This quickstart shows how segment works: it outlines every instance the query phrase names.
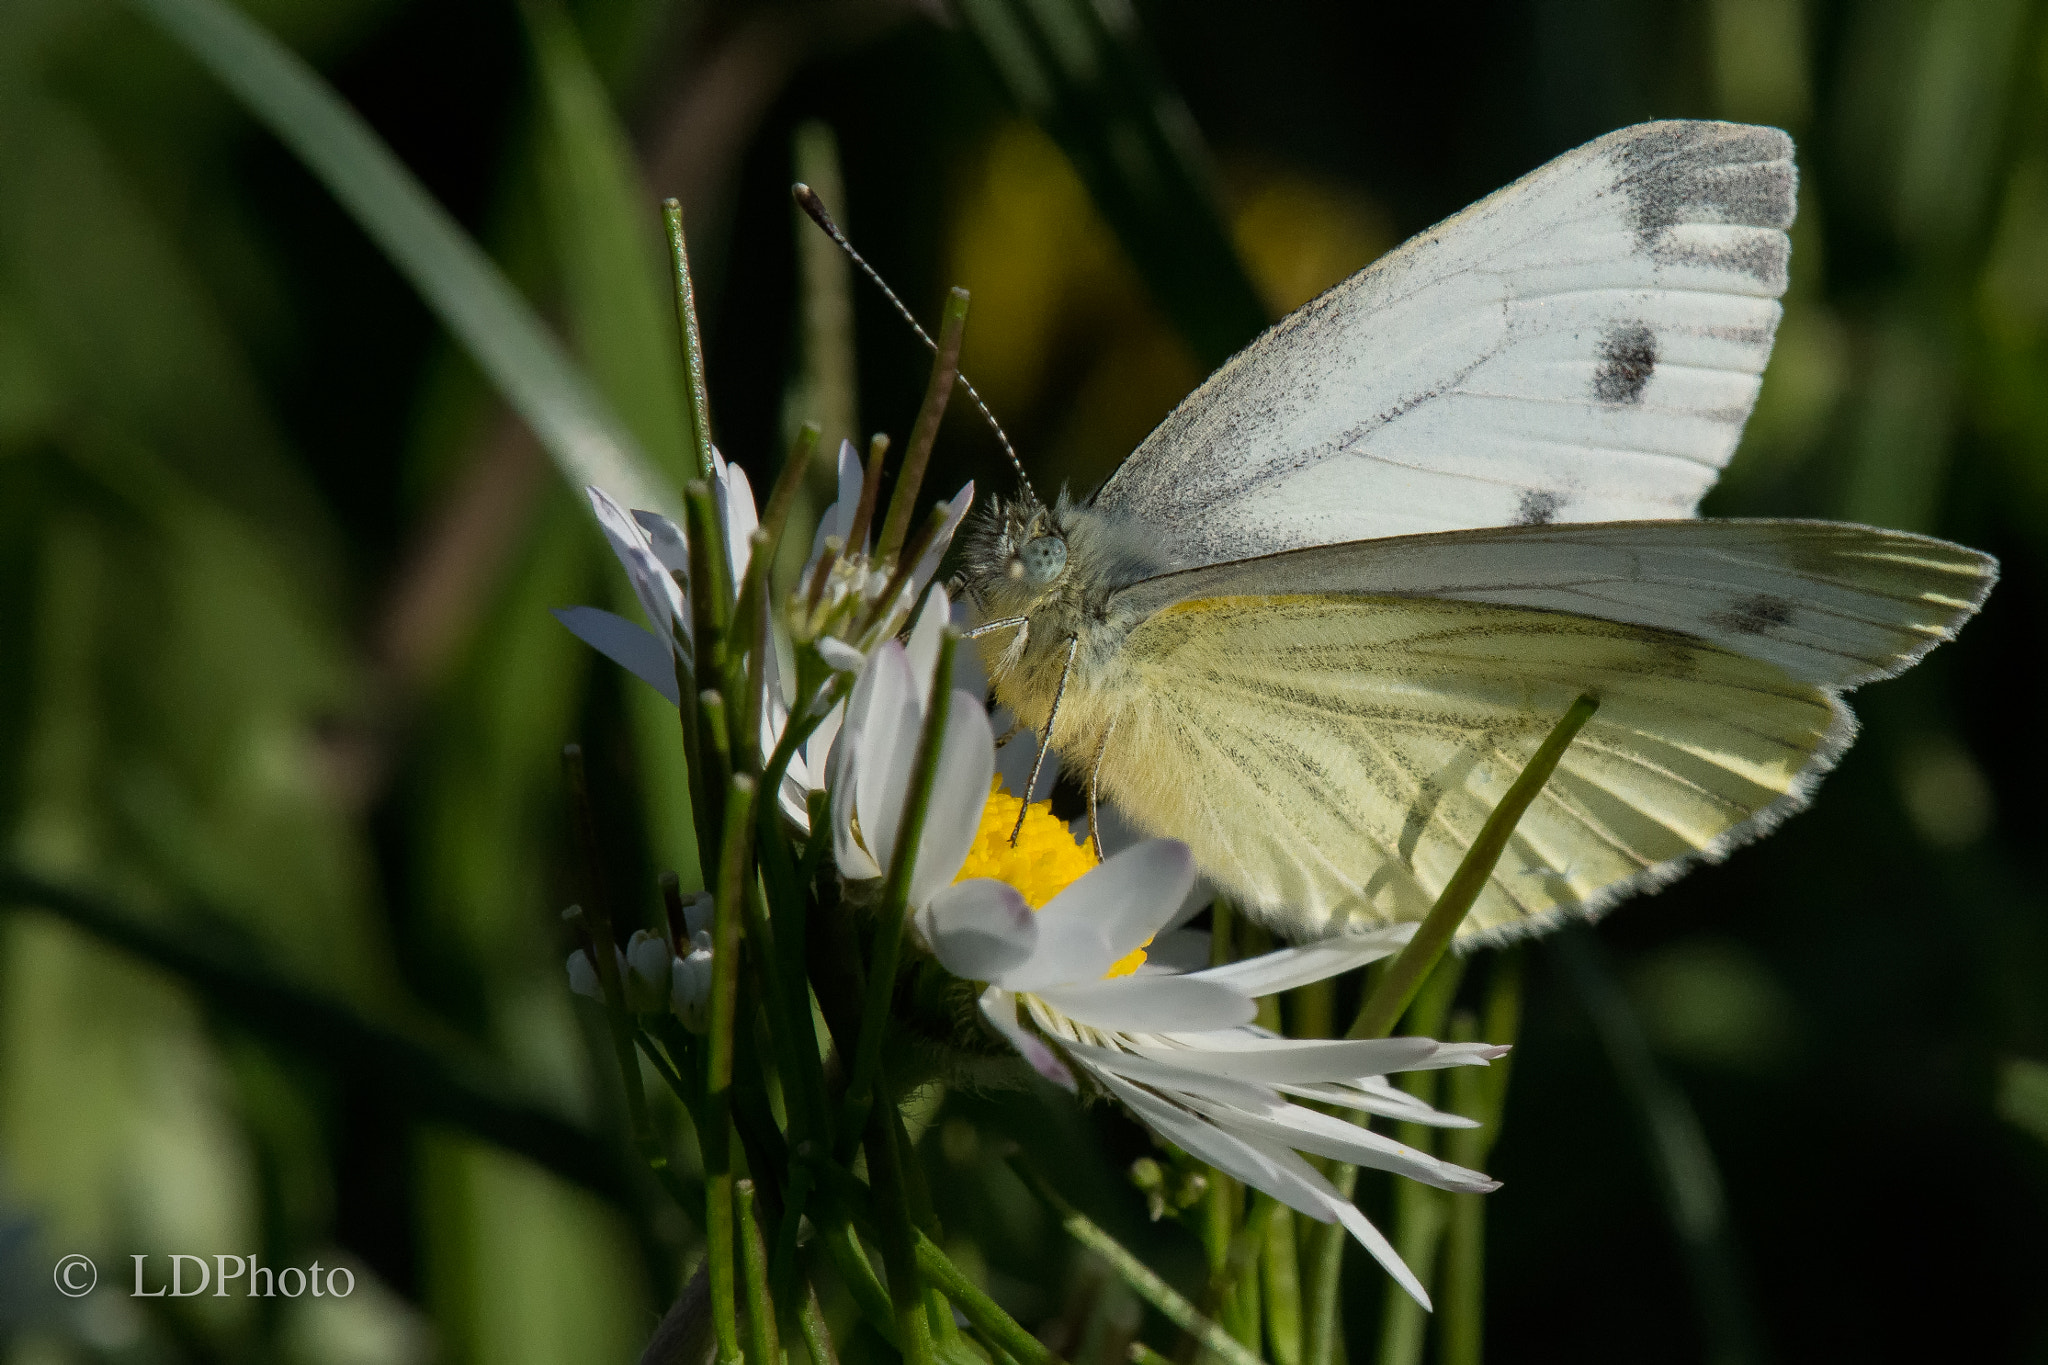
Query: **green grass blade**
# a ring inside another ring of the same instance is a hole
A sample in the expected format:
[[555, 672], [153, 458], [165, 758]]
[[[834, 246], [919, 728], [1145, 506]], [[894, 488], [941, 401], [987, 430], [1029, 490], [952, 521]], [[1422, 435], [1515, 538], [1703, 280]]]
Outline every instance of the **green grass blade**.
[[299, 57], [223, 0], [135, 0], [136, 6], [190, 52], [307, 165], [381, 248], [524, 418], [572, 485], [601, 484], [627, 506], [678, 511], [679, 499], [502, 273], [350, 106]]

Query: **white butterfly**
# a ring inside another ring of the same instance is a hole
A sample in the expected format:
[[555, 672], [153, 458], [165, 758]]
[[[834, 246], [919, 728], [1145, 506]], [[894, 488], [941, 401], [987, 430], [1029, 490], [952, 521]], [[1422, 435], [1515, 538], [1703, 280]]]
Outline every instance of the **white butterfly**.
[[1698, 859], [1718, 859], [1800, 807], [1855, 734], [1842, 691], [1900, 671], [1959, 628], [1989, 593], [1997, 564], [1977, 551], [1905, 533], [1809, 520], [1694, 520], [1696, 506], [1738, 444], [1781, 313], [1795, 195], [1791, 139], [1773, 128], [1670, 121], [1623, 129], [1567, 154], [1408, 243], [1284, 320], [1212, 375], [1084, 502], [1001, 501], [978, 523], [962, 575], [996, 697], [1141, 828], [1187, 840], [1210, 878], [1272, 924], [1306, 936], [1421, 917], [1534, 747], [1582, 692], [1601, 704], [1524, 820], [1460, 936], [1510, 938], [1666, 883]]

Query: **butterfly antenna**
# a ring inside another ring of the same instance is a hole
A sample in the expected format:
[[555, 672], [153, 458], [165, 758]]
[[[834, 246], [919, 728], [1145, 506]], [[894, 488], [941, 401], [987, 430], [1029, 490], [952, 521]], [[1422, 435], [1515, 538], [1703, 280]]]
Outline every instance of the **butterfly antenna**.
[[[798, 183], [791, 188], [794, 201], [811, 219], [850, 259], [881, 292], [927, 348], [936, 356], [938, 349], [936, 343], [894, 291], [853, 245], [833, 219], [820, 198], [806, 184]], [[956, 381], [967, 394], [1000, 443], [1028, 499], [1036, 506], [1039, 501], [1010, 439], [984, 400], [965, 375], [956, 373]]]

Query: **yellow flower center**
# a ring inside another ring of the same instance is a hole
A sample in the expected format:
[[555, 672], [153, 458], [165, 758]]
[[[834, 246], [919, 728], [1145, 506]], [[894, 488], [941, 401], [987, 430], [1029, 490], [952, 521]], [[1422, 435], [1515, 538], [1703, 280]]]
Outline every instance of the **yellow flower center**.
[[[1021, 799], [1004, 790], [999, 776], [993, 781], [972, 846], [956, 881], [990, 877], [1012, 886], [1035, 912], [1099, 863], [1087, 839], [1076, 839], [1064, 824], [1052, 815], [1050, 800], [1028, 806], [1014, 848], [1011, 844], [1011, 831], [1017, 828]], [[1147, 958], [1142, 946], [1114, 963], [1105, 974], [1105, 979], [1131, 975]]]

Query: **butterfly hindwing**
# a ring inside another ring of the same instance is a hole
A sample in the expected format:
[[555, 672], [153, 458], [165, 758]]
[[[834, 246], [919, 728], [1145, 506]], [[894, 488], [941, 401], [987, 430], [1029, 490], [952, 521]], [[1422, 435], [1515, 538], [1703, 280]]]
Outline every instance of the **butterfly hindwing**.
[[1312, 545], [1482, 526], [1689, 516], [1733, 451], [1768, 359], [1785, 284], [1795, 187], [1790, 138], [1773, 128], [1677, 121], [1626, 128], [1569, 153], [1421, 235], [1290, 316], [1217, 371], [1156, 429], [1094, 497], [1103, 513], [1159, 527], [1164, 554], [1178, 568]]
[[1131, 623], [1105, 679], [1069, 691], [1068, 759], [1084, 763], [1107, 727], [1101, 789], [1141, 826], [1188, 840], [1206, 874], [1281, 925], [1309, 935], [1421, 916], [1542, 736], [1582, 692], [1602, 703], [1532, 810], [1468, 923], [1468, 934], [1507, 936], [1569, 906], [1588, 914], [1753, 837], [1799, 805], [1854, 732], [1840, 690], [1899, 670], [1956, 630], [1989, 593], [1996, 567], [1986, 555], [1923, 537], [1844, 524], [1790, 521], [1692, 521], [1507, 528], [1313, 548], [1160, 577], [1113, 596], [1112, 613]]
[[1523, 822], [1461, 932], [1467, 937], [1512, 937], [1569, 907], [1588, 913], [1747, 839], [1802, 802], [1814, 775], [1829, 766], [1854, 730], [1848, 712], [1826, 688], [1794, 679], [1776, 666], [1663, 631], [1558, 614], [1433, 599], [1296, 596], [1203, 598], [1160, 613], [1131, 634], [1122, 656], [1132, 675], [1100, 768], [1103, 791], [1143, 826], [1187, 840], [1208, 875], [1280, 929], [1309, 936], [1421, 918], [1540, 739], [1585, 690], [1602, 703]]

